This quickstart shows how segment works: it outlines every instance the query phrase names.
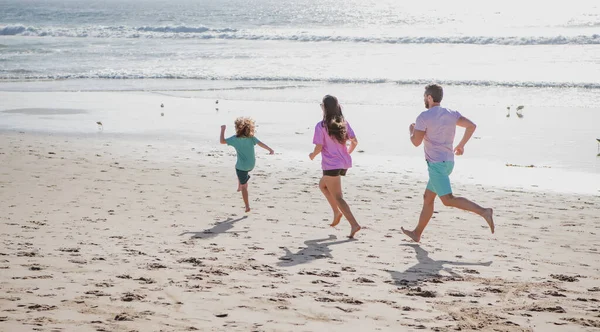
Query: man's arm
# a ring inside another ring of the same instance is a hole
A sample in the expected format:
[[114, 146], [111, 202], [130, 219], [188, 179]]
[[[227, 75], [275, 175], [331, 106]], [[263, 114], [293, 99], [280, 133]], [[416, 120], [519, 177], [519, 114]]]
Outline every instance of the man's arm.
[[227, 143], [224, 136], [226, 128], [226, 125], [222, 125], [221, 128], [220, 138], [220, 142], [221, 144], [225, 144]]
[[265, 144], [261, 142], [259, 142], [256, 144], [260, 146], [260, 147], [265, 149], [268, 150], [271, 155], [274, 154], [274, 150], [270, 148], [270, 147]]
[[354, 151], [358, 144], [357, 138], [355, 137], [350, 139], [350, 145], [348, 149], [348, 153], [350, 154]]
[[320, 144], [315, 144], [315, 147], [313, 151], [309, 155], [309, 157], [312, 161], [320, 152], [321, 154], [322, 149], [322, 145]]
[[465, 128], [465, 131], [463, 137], [459, 143], [455, 148], [454, 150], [456, 155], [463, 155], [464, 153], [464, 147], [468, 141], [469, 141], [473, 134], [476, 128], [476, 125], [471, 121], [467, 118], [462, 116], [458, 119], [457, 124], [457, 126]]
[[410, 138], [411, 141], [414, 146], [417, 147], [421, 145], [425, 136], [425, 131], [417, 130], [413, 129], [415, 128], [415, 124], [414, 123], [409, 126]]

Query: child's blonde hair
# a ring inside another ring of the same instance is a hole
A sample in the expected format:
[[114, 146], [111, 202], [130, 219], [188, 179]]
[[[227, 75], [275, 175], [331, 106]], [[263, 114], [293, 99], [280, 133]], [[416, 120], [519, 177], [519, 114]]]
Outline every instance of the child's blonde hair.
[[255, 131], [255, 123], [253, 119], [246, 117], [239, 117], [235, 120], [235, 124], [236, 136], [239, 137], [246, 137], [244, 138], [254, 137]]

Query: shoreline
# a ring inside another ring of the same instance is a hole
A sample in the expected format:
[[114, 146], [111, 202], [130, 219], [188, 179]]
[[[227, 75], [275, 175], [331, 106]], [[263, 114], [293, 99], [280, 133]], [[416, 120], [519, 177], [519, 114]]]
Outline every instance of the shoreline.
[[[166, 160], [175, 154], [194, 159], [193, 149], [212, 149], [218, 146], [218, 129], [223, 123], [228, 125], [227, 136], [232, 134], [232, 123], [236, 116], [252, 116], [256, 121], [258, 138], [273, 146], [283, 157], [281, 164], [299, 164], [309, 170], [318, 163], [306, 164], [308, 151], [312, 148], [312, 132], [319, 115], [315, 108], [318, 103], [273, 101], [258, 101], [200, 98], [192, 95], [175, 96], [144, 92], [30, 92], [14, 93], [0, 92], [6, 103], [0, 111], [0, 131], [9, 131], [70, 136], [99, 141], [110, 139], [162, 146], [166, 152], [159, 157]], [[506, 111], [492, 114], [469, 113], [478, 125], [478, 130], [469, 143], [465, 155], [454, 158], [457, 164], [451, 180], [459, 185], [475, 185], [526, 191], [600, 195], [600, 158], [596, 157], [596, 141], [593, 129], [582, 130], [573, 137], [566, 131], [560, 135], [548, 132], [564, 126], [561, 120], [547, 115], [547, 109], [528, 110], [524, 119], [512, 119], [505, 117]], [[421, 107], [415, 99], [402, 94], [400, 106], [378, 106], [346, 103], [344, 112], [359, 136], [359, 145], [353, 157], [355, 166], [354, 175], [361, 176], [376, 172], [399, 172], [421, 181], [427, 178], [422, 147], [415, 148], [410, 144], [404, 126], [414, 120]], [[548, 121], [547, 128], [534, 135], [528, 131], [531, 126], [537, 126], [538, 121]], [[103, 129], [99, 130], [96, 121], [103, 121]], [[456, 140], [461, 137], [462, 131], [457, 129]], [[579, 147], [574, 150], [572, 142], [578, 142]], [[515, 167], [506, 165], [535, 166], [531, 167]], [[318, 96], [320, 91], [313, 91], [313, 95]], [[595, 111], [589, 108], [585, 114]]]
[[[457, 188], [472, 186], [489, 187], [502, 190], [532, 193], [549, 192], [547, 193], [600, 197], [600, 174], [572, 171], [541, 166], [520, 165], [497, 162], [490, 162], [475, 158], [456, 157], [455, 161], [457, 166], [451, 176], [452, 185]], [[217, 140], [204, 139], [199, 141], [192, 138], [183, 138], [159, 136], [117, 133], [75, 133], [32, 131], [21, 129], [0, 129], [0, 135], [30, 135], [40, 137], [54, 137], [58, 139], [74, 139], [91, 144], [101, 144], [102, 142], [116, 140], [141, 147], [152, 146], [160, 149], [160, 154], [146, 156], [150, 159], [167, 163], [173, 158], [182, 158], [191, 163], [199, 163], [197, 151], [203, 150], [218, 151], [223, 149]], [[418, 157], [376, 155], [357, 152], [353, 154], [353, 167], [350, 171], [351, 176], [363, 179], [373, 174], [389, 174], [411, 178], [415, 181], [426, 182], [428, 176], [426, 163]], [[269, 161], [281, 167], [291, 163], [305, 170], [320, 170], [320, 161], [310, 161], [305, 157], [308, 153], [296, 149], [290, 150], [278, 148], [276, 152], [279, 156], [278, 161]], [[267, 160], [269, 156], [264, 156], [258, 151], [257, 159]], [[235, 155], [228, 151], [229, 160]], [[460, 190], [455, 191], [460, 196]], [[359, 147], [356, 151], [363, 151]]]

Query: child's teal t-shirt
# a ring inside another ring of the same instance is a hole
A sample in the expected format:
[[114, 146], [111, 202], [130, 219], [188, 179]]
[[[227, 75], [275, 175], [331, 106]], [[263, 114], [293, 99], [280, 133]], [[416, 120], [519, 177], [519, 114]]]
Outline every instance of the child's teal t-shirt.
[[251, 171], [255, 166], [255, 150], [254, 146], [260, 142], [256, 137], [241, 137], [233, 136], [226, 139], [226, 144], [232, 146], [236, 149], [237, 157], [236, 169], [243, 171]]

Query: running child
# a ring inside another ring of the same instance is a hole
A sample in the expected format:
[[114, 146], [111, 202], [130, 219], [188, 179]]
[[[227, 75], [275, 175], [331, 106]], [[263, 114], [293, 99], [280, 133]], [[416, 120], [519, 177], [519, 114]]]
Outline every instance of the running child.
[[238, 179], [238, 192], [241, 191], [243, 200], [245, 204], [245, 211], [249, 213], [250, 209], [248, 194], [248, 182], [250, 178], [249, 172], [255, 167], [255, 150], [254, 146], [257, 145], [269, 151], [270, 155], [274, 154], [274, 150], [259, 140], [254, 136], [255, 130], [255, 122], [250, 118], [244, 117], [240, 117], [235, 120], [235, 125], [236, 135], [230, 137], [225, 139], [226, 124], [221, 126], [220, 143], [229, 145], [234, 147], [237, 155], [236, 172]]

